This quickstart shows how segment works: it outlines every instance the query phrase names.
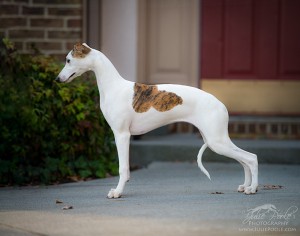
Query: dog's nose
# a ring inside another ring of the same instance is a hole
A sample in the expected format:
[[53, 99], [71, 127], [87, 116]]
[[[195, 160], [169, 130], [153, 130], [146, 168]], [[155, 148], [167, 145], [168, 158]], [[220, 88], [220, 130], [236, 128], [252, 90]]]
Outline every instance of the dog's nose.
[[60, 82], [60, 77], [58, 77], [60, 76], [56, 77], [55, 81]]

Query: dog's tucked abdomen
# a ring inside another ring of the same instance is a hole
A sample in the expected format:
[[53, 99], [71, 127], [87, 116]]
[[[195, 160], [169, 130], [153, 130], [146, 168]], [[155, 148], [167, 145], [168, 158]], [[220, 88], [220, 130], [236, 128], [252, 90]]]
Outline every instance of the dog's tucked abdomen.
[[152, 107], [154, 107], [157, 111], [162, 112], [168, 111], [178, 105], [182, 105], [183, 101], [181, 97], [172, 92], [168, 92], [163, 90], [162, 91], [158, 90], [157, 86], [151, 85], [147, 85], [143, 84], [135, 83], [134, 88], [134, 93], [133, 102], [132, 104], [134, 109], [137, 113], [141, 113], [146, 112]]

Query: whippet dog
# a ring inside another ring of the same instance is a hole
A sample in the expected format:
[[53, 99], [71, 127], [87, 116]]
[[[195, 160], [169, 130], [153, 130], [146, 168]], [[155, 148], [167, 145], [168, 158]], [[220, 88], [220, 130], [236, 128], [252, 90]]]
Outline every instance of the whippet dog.
[[116, 188], [110, 190], [107, 196], [109, 198], [117, 198], [121, 197], [126, 183], [130, 179], [129, 160], [129, 147], [131, 135], [141, 135], [161, 126], [176, 122], [187, 122], [192, 124], [199, 129], [204, 141], [204, 143], [199, 152], [197, 158], [198, 165], [202, 172], [210, 179], [210, 175], [202, 164], [202, 157], [203, 153], [207, 147], [219, 154], [236, 160], [244, 167], [245, 180], [243, 184], [238, 186], [238, 192], [243, 192], [246, 194], [252, 194], [256, 193], [258, 185], [258, 164], [256, 155], [245, 151], [237, 147], [230, 139], [228, 133], [228, 122], [229, 118], [227, 109], [219, 100], [212, 95], [197, 88], [187, 86], [171, 84], [147, 85], [128, 81], [122, 78], [112, 63], [104, 54], [97, 50], [91, 48], [86, 44], [77, 43], [66, 57], [66, 64], [56, 79], [57, 81], [65, 83], [70, 82], [75, 78], [86, 72], [91, 70], [95, 73], [100, 96], [100, 107], [105, 118], [113, 131], [119, 159], [119, 181]]

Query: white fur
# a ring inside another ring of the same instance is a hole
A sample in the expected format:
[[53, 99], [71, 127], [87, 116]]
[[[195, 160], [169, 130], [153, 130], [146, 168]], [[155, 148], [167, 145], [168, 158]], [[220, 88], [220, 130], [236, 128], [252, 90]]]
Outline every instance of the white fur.
[[[92, 48], [91, 51], [83, 58], [76, 58], [72, 57], [71, 52], [67, 55], [67, 60], [71, 60], [65, 66], [58, 76], [57, 80], [61, 82], [69, 82], [86, 71], [91, 70], [95, 73], [100, 94], [100, 107], [105, 118], [112, 129], [115, 137], [119, 160], [119, 170], [120, 178], [116, 189], [111, 189], [108, 194], [108, 198], [119, 198], [123, 192], [125, 184], [130, 179], [129, 162], [129, 150], [130, 136], [142, 134], [164, 125], [176, 122], [187, 122], [192, 124], [198, 128], [204, 140], [204, 144], [199, 151], [197, 162], [201, 170], [210, 178], [209, 174], [202, 164], [201, 157], [207, 146], [216, 153], [235, 159], [244, 166], [245, 180], [244, 184], [238, 187], [238, 191], [248, 194], [253, 194], [257, 191], [258, 181], [258, 170], [257, 155], [244, 151], [233, 144], [228, 135], [228, 113], [226, 107], [212, 95], [197, 88], [182, 85], [166, 84], [157, 85], [159, 90], [163, 90], [174, 93], [181, 97], [183, 101], [183, 105], [178, 105], [168, 111], [160, 112], [151, 107], [149, 111], [142, 113], [135, 112], [132, 105], [134, 93], [134, 83], [126, 80], [121, 77], [113, 65], [104, 54]], [[88, 47], [85, 43], [84, 46]]]

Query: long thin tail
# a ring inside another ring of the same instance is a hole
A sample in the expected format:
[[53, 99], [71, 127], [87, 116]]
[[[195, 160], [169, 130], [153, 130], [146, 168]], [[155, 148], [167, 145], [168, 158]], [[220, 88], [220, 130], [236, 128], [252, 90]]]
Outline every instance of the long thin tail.
[[207, 177], [211, 180], [209, 172], [205, 169], [202, 163], [202, 156], [205, 150], [208, 146], [206, 143], [204, 143], [199, 151], [197, 158], [197, 162], [200, 169]]

